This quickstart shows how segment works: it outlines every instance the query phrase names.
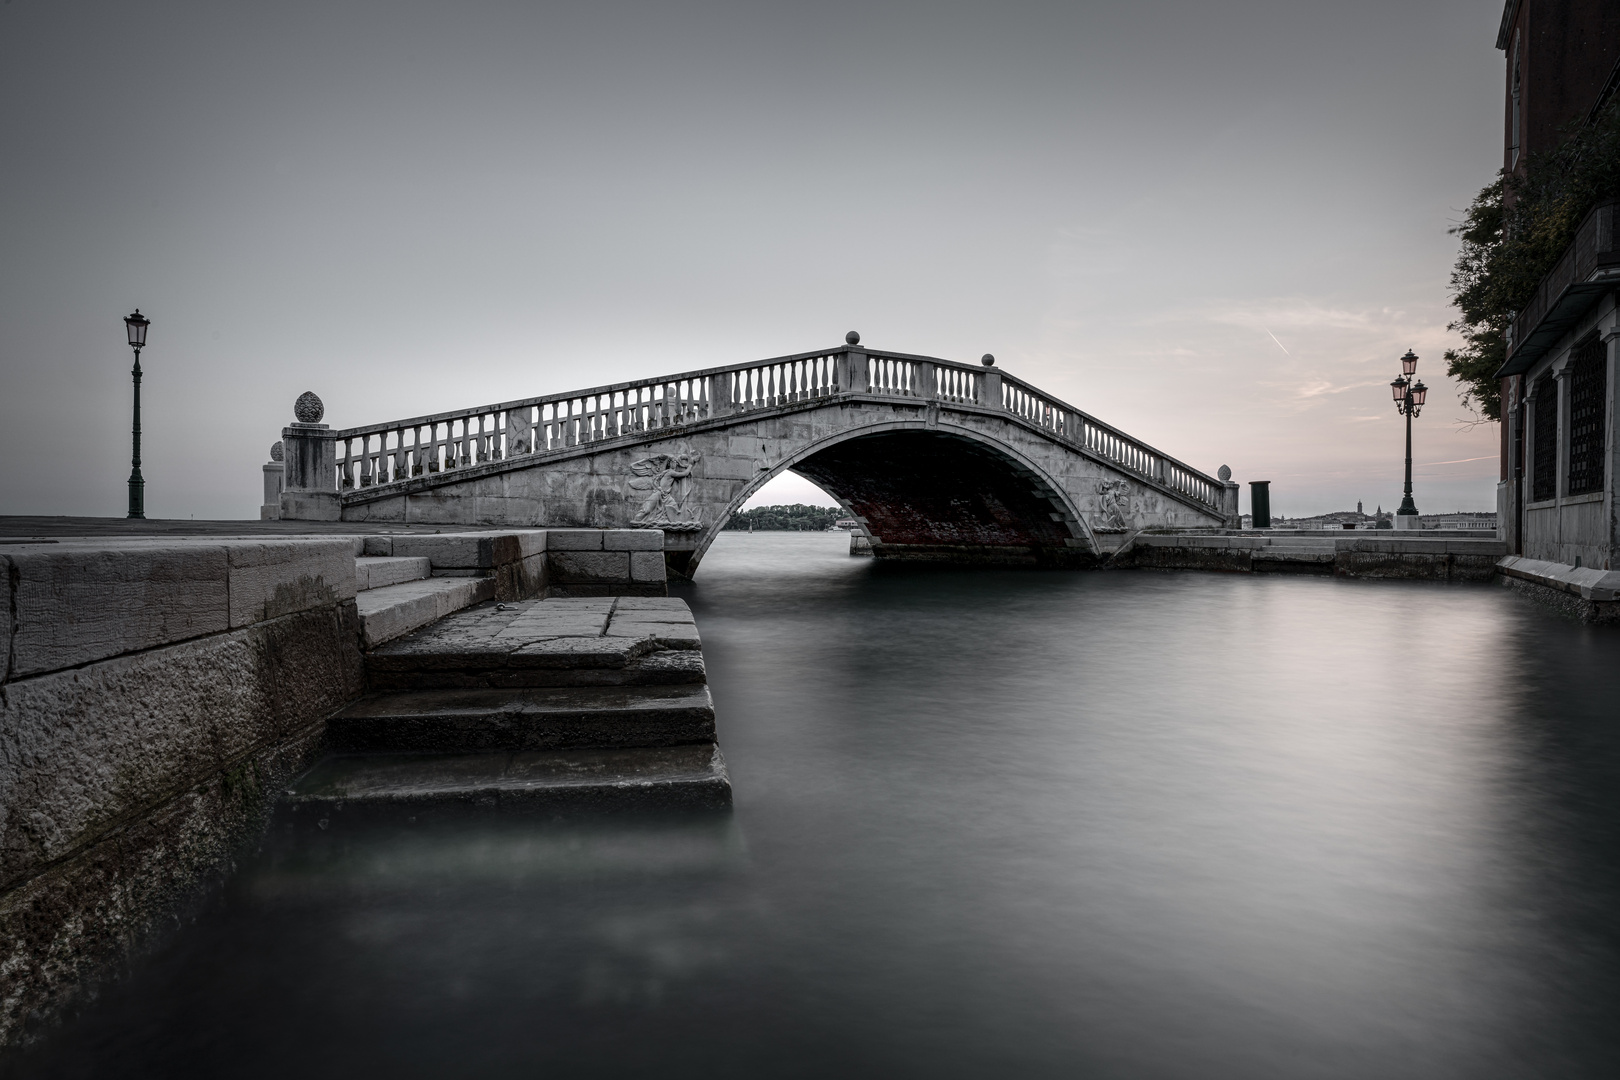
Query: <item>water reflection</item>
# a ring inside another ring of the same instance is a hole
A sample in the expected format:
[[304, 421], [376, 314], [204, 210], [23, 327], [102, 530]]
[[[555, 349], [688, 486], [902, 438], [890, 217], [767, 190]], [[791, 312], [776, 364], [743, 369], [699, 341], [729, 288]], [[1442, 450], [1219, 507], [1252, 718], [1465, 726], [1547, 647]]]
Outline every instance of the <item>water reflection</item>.
[[26, 1063], [33, 1075], [266, 1074], [523, 1075], [1021, 1075], [1155, 1077], [1415, 1077], [1610, 1076], [1615, 1059], [1619, 804], [1620, 633], [1565, 624], [1499, 589], [1190, 574], [974, 572], [889, 567], [847, 558], [841, 536], [726, 534], [685, 593], [697, 612], [737, 799], [734, 817], [400, 829], [274, 843], [235, 879], [222, 905]]

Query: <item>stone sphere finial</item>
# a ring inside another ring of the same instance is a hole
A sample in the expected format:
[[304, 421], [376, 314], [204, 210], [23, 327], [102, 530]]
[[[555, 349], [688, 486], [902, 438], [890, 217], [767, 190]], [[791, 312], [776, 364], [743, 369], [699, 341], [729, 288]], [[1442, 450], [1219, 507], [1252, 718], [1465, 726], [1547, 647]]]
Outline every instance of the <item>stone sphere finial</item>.
[[988, 352], [981, 357], [981, 364], [986, 367], [990, 367], [994, 365], [995, 359], [993, 355]]
[[1232, 473], [1229, 466], [1224, 464], [1218, 468], [1217, 478], [1224, 483], [1230, 481]]
[[860, 341], [860, 334], [852, 330], [845, 334], [846, 345], [857, 345]]
[[324, 405], [320, 398], [312, 391], [306, 391], [297, 398], [294, 407], [295, 416], [300, 423], [311, 424], [319, 423], [324, 415]]
[[282, 441], [277, 441], [270, 447], [270, 457], [272, 461], [280, 462], [284, 460], [284, 449]]

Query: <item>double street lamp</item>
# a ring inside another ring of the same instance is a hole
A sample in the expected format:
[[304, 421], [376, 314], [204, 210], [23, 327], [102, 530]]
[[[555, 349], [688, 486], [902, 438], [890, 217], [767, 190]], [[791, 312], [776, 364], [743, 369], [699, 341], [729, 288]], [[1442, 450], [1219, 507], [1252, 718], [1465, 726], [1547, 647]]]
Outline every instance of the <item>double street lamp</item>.
[[1427, 387], [1419, 380], [1415, 380], [1415, 369], [1419, 358], [1410, 350], [1401, 359], [1403, 374], [1391, 383], [1392, 395], [1399, 413], [1406, 417], [1406, 443], [1404, 497], [1397, 511], [1394, 526], [1398, 529], [1415, 529], [1419, 527], [1418, 512], [1412, 497], [1412, 421], [1420, 412], [1426, 398]]
[[133, 519], [144, 519], [144, 482], [140, 467], [140, 442], [141, 436], [140, 413], [140, 389], [142, 374], [140, 363], [140, 353], [145, 344], [149, 321], [137, 310], [125, 318], [129, 344], [133, 348], [135, 358], [132, 374], [134, 387], [132, 441], [132, 470], [128, 483], [129, 488], [127, 517]]

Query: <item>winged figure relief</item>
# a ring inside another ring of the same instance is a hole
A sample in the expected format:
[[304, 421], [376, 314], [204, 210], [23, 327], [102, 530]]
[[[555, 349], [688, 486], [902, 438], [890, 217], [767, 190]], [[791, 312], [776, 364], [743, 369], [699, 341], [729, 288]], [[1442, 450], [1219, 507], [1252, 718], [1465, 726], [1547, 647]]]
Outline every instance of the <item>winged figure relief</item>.
[[1128, 525], [1128, 518], [1131, 511], [1128, 485], [1123, 480], [1105, 480], [1098, 484], [1098, 507], [1102, 528], [1125, 529]]
[[629, 467], [632, 477], [627, 483], [634, 499], [639, 499], [639, 507], [630, 520], [633, 525], [681, 531], [701, 529], [702, 525], [698, 515], [686, 506], [691, 493], [693, 468], [701, 456], [683, 446], [670, 453], [654, 454], [631, 463]]

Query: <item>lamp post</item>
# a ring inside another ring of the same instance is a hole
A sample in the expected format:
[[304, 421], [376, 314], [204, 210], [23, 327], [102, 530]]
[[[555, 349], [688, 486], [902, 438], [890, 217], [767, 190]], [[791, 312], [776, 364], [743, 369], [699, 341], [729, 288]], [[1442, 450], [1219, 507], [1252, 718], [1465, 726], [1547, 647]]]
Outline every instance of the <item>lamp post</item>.
[[1427, 387], [1419, 380], [1415, 380], [1415, 369], [1419, 358], [1410, 350], [1401, 359], [1403, 374], [1391, 383], [1392, 395], [1399, 413], [1406, 417], [1406, 442], [1404, 496], [1396, 515], [1394, 525], [1396, 529], [1411, 530], [1419, 528], [1419, 512], [1412, 498], [1412, 419], [1420, 413], [1426, 398]]
[[127, 518], [144, 519], [144, 482], [140, 467], [140, 389], [142, 374], [140, 363], [140, 353], [145, 344], [148, 321], [137, 309], [125, 318], [129, 344], [134, 351], [133, 382], [132, 470], [128, 483], [129, 490]]

